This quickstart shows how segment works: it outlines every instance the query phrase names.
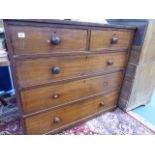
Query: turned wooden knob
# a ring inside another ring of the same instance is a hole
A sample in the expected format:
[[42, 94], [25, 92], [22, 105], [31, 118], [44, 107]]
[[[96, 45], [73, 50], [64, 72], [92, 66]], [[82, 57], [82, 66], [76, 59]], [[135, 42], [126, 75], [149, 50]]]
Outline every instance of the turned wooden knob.
[[114, 35], [111, 39], [111, 44], [116, 44], [118, 42], [118, 38], [115, 36]]
[[53, 99], [55, 99], [59, 98], [60, 95], [58, 94], [54, 94], [53, 97]]
[[52, 73], [55, 74], [59, 74], [60, 72], [60, 68], [56, 66], [52, 68]]
[[56, 124], [60, 122], [60, 118], [58, 117], [54, 117], [53, 119], [53, 123]]
[[99, 104], [101, 107], [105, 106], [105, 104], [102, 100]]
[[56, 45], [60, 44], [61, 40], [62, 39], [58, 36], [54, 35], [51, 39], [51, 41], [50, 39], [51, 44]]
[[107, 62], [108, 65], [112, 65], [113, 64], [113, 60], [111, 59], [110, 58]]

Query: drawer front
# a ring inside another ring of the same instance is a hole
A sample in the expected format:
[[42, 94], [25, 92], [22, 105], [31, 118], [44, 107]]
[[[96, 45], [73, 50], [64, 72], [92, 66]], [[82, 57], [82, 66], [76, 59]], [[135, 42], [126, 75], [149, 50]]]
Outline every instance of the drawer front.
[[126, 63], [127, 53], [125, 52], [120, 52], [122, 53], [101, 54], [94, 54], [84, 55], [70, 56], [43, 58], [36, 59], [32, 60], [33, 59], [28, 59], [20, 61], [16, 61], [16, 69], [18, 82], [20, 87], [26, 87], [34, 85], [47, 83], [56, 81], [60, 81], [66, 79], [74, 78], [78, 77], [82, 77], [82, 76], [96, 73], [100, 73], [106, 71], [113, 71], [115, 70], [124, 68], [124, 67]]
[[23, 111], [26, 113], [31, 112], [33, 112], [51, 107], [61, 105], [68, 102], [82, 98], [88, 96], [103, 92], [107, 92], [109, 90], [119, 90], [123, 76], [123, 74], [121, 71], [112, 74], [89, 78], [72, 82], [68, 82], [64, 84], [53, 85], [39, 88], [35, 88], [30, 90], [26, 90], [22, 92], [21, 93]]
[[91, 33], [90, 50], [94, 51], [95, 50], [99, 50], [108, 49], [112, 50], [117, 49], [128, 49], [130, 47], [131, 41], [133, 38], [134, 32], [132, 31], [117, 31], [113, 30], [109, 31], [93, 30], [92, 29]]
[[116, 102], [118, 95], [118, 93], [116, 92], [101, 97], [97, 97], [93, 99], [85, 101], [78, 103], [73, 104], [69, 106], [65, 106], [64, 108], [58, 109], [54, 111], [50, 111], [39, 114], [26, 118], [25, 119], [25, 123], [27, 130], [27, 134], [44, 134], [49, 132], [53, 130], [68, 124], [69, 123], [73, 123], [73, 122], [81, 119], [97, 112], [103, 111], [116, 106]]
[[84, 50], [86, 49], [87, 31], [87, 30], [72, 29], [58, 28], [39, 27], [35, 27], [21, 26], [23, 27], [15, 26], [11, 26], [10, 28], [10, 32], [11, 40], [13, 45], [14, 53], [17, 54], [32, 54], [45, 53], [49, 53], [54, 51], [59, 52], [72, 51], [77, 51]]

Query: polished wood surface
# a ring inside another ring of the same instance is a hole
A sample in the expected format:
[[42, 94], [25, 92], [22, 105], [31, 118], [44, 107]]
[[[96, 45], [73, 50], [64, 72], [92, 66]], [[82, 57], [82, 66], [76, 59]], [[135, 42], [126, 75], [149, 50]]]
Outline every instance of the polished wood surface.
[[128, 49], [130, 47], [131, 41], [133, 38], [134, 32], [132, 31], [117, 31], [113, 30], [109, 31], [96, 30], [92, 30], [91, 33], [90, 50], [94, 51], [95, 50], [112, 49], [110, 50], [115, 49], [115, 50], [118, 49]]
[[[87, 32], [86, 30], [70, 29], [59, 28], [39, 27], [34, 27], [22, 26], [24, 27], [17, 26], [13, 26], [11, 27], [10, 28], [10, 34], [13, 45], [14, 53], [17, 54], [28, 54], [45, 53], [49, 53], [55, 51], [63, 52], [68, 51], [74, 51], [86, 50]], [[56, 36], [60, 37], [61, 40], [59, 44], [52, 44], [51, 41], [52, 37], [53, 37]], [[24, 36], [21, 35], [26, 35]]]
[[[66, 106], [62, 109], [58, 109], [54, 111], [50, 111], [36, 115], [31, 117], [25, 118], [25, 122], [27, 127], [27, 133], [30, 134], [44, 134], [50, 132], [50, 131], [72, 122], [97, 112], [101, 111], [105, 111], [106, 109], [111, 107], [111, 108], [116, 106], [116, 101], [118, 97], [118, 92], [116, 92], [103, 96], [98, 97], [88, 100], [78, 103], [73, 104], [68, 106]], [[101, 102], [105, 102], [104, 106], [101, 106]], [[55, 123], [55, 119], [60, 120], [56, 122]]]
[[9, 51], [9, 56], [13, 73], [18, 103], [19, 105], [22, 123], [24, 134], [52, 134], [86, 120], [108, 110], [115, 108], [117, 105], [117, 101], [122, 83], [132, 41], [135, 30], [135, 27], [120, 26], [75, 22], [56, 20], [4, 20], [5, 29], [7, 44]]
[[126, 31], [127, 30], [131, 30], [136, 31], [134, 30], [138, 28], [137, 27], [132, 25], [133, 26], [129, 25], [124, 25], [108, 24], [110, 23], [106, 24], [100, 23], [88, 22], [74, 21], [66, 20], [50, 19], [5, 19], [5, 23], [6, 21], [8, 25], [15, 25], [20, 26], [18, 25], [23, 26], [28, 25], [33, 26], [31, 25], [35, 26], [34, 25], [38, 26], [39, 25], [43, 25], [48, 24], [48, 26], [55, 24], [53, 25], [65, 26], [63, 25], [67, 26], [71, 26], [83, 28], [114, 28], [118, 30], [122, 30]]
[[32, 89], [23, 91], [21, 93], [23, 111], [26, 113], [33, 112], [51, 107], [56, 107], [54, 106], [62, 105], [65, 103], [70, 102], [74, 100], [77, 100], [86, 96], [88, 96], [103, 92], [106, 92], [110, 90], [115, 90], [120, 88], [122, 79], [123, 79], [123, 72], [121, 71], [111, 74], [110, 74], [94, 77], [89, 78], [71, 82], [68, 82], [64, 84], [49, 85], [49, 86], [37, 88]]
[[[16, 67], [18, 82], [20, 87], [25, 87], [52, 82], [66, 79], [73, 78], [90, 74], [105, 72], [123, 69], [125, 67], [127, 59], [127, 52], [118, 52], [120, 53], [99, 54], [75, 55], [77, 56], [66, 56], [60, 57], [62, 56], [54, 57], [49, 57], [45, 59], [44, 58], [34, 59], [28, 59], [17, 61], [16, 62]], [[60, 73], [56, 73], [56, 74], [52, 72], [53, 67], [59, 67], [60, 69]], [[112, 61], [112, 64], [109, 64], [109, 61]]]
[[132, 72], [131, 75], [132, 75], [134, 80], [133, 81], [130, 85], [132, 86], [129, 88], [130, 92], [128, 95], [129, 96], [127, 102], [129, 103], [126, 105], [126, 109], [122, 109], [128, 111], [143, 105], [147, 105], [147, 104], [151, 103], [153, 93], [155, 89], [155, 21], [153, 18], [152, 20], [148, 20], [147, 26], [148, 25], [147, 29], [145, 31], [145, 37], [142, 39], [144, 40], [139, 51], [133, 52], [131, 53], [136, 53], [138, 58], [136, 60], [133, 64], [135, 67], [136, 72]]

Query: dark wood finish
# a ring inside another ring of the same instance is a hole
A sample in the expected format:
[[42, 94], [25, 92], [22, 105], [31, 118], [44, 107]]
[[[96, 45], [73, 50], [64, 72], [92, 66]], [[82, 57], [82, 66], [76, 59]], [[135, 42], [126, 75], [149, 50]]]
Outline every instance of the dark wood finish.
[[108, 24], [96, 23], [92, 22], [94, 23], [87, 22], [71, 21], [65, 20], [43, 19], [12, 19], [14, 20], [9, 19], [5, 19], [5, 21], [6, 21], [8, 25], [21, 25], [19, 26], [32, 25], [39, 26], [47, 24], [49, 27], [52, 23], [53, 26], [53, 24], [57, 26], [57, 25], [62, 26], [69, 26], [69, 25], [71, 26], [85, 28], [87, 27], [92, 28], [114, 28], [120, 30], [120, 29], [125, 31], [129, 29], [129, 30], [133, 30], [133, 31], [138, 28], [136, 26], [124, 25]]
[[[13, 44], [14, 53], [17, 54], [25, 54], [25, 53], [29, 54], [42, 53], [46, 53], [56, 51], [62, 52], [69, 51], [77, 51], [86, 50], [87, 32], [86, 30], [69, 29], [65, 29], [44, 27], [45, 28], [39, 27], [34, 27], [22, 26], [24, 27], [17, 26], [13, 26], [8, 30], [10, 30], [10, 34], [11, 40]], [[61, 41], [57, 44], [51, 43], [51, 39], [56, 36], [59, 37]]]
[[[18, 83], [21, 88], [26, 87], [33, 86], [39, 84], [43, 84], [56, 81], [59, 81], [73, 77], [82, 76], [95, 73], [99, 73], [107, 71], [112, 71], [124, 68], [126, 64], [127, 53], [125, 52], [119, 52], [121, 53], [100, 54], [91, 54], [83, 55], [56, 57], [51, 57], [44, 59], [43, 58], [32, 60], [33, 59], [28, 59], [17, 61], [16, 62], [16, 69], [18, 81]], [[60, 70], [60, 72], [56, 74], [52, 72], [53, 67], [58, 67]], [[113, 64], [109, 65], [109, 61], [113, 61]]]
[[57, 106], [71, 101], [79, 99], [83, 97], [88, 96], [102, 92], [106, 92], [109, 90], [115, 90], [120, 88], [122, 79], [123, 79], [123, 73], [121, 72], [116, 72], [116, 73], [100, 76], [84, 79], [72, 82], [68, 82], [64, 84], [60, 84], [45, 86], [47, 87], [36, 88], [29, 90], [22, 91], [21, 94], [23, 111], [26, 113], [34, 112], [37, 111], [51, 107]]
[[[118, 96], [118, 92], [116, 92], [103, 96], [95, 98], [82, 102], [66, 106], [62, 109], [58, 109], [54, 111], [51, 111], [36, 115], [31, 117], [25, 118], [25, 120], [27, 128], [27, 133], [30, 134], [43, 134], [67, 124], [68, 123], [73, 122], [77, 120], [92, 114], [97, 112], [99, 111], [103, 111], [110, 107], [115, 107], [116, 105], [116, 101]], [[104, 100], [105, 106], [100, 106], [100, 102], [103, 102]], [[53, 122], [53, 118], [54, 119], [57, 118], [57, 123]]]
[[130, 46], [131, 41], [133, 38], [134, 32], [132, 31], [113, 31], [115, 30], [108, 31], [96, 30], [92, 30], [91, 33], [91, 39], [90, 46], [90, 50], [94, 51], [95, 50], [112, 49], [128, 49]]
[[53, 130], [47, 133], [44, 134], [47, 135], [56, 134], [65, 130], [69, 128], [75, 127], [75, 125], [81, 125], [81, 123], [83, 123], [91, 119], [93, 119], [93, 118], [105, 113], [105, 112], [109, 111], [113, 111], [117, 108], [116, 104], [115, 106], [109, 107], [104, 108], [104, 109], [97, 112], [84, 117], [73, 122], [67, 123], [67, 124]]
[[90, 96], [86, 96], [77, 100], [73, 100], [73, 101], [57, 105], [57, 106], [47, 108], [47, 109], [40, 110], [35, 112], [25, 114], [23, 113], [22, 117], [25, 118], [37, 115], [38, 114], [53, 110], [54, 110], [65, 107], [66, 106], [71, 105], [75, 103], [78, 103], [82, 101], [82, 102], [85, 101], [89, 100], [89, 99], [105, 95], [106, 94], [108, 94], [115, 91], [119, 91], [120, 89], [121, 88], [117, 89], [119, 88], [115, 89], [116, 90], [113, 89], [106, 92], [102, 92], [97, 94], [94, 94]]
[[13, 80], [15, 89], [16, 89], [16, 99], [19, 110], [19, 115], [21, 116], [20, 123], [22, 127], [23, 133], [27, 134], [26, 133], [26, 128], [25, 123], [23, 117], [22, 118], [23, 112], [22, 107], [20, 103], [22, 102], [20, 98], [20, 92], [18, 90], [18, 86], [16, 77], [15, 64], [15, 60], [13, 58], [13, 48], [12, 43], [10, 39], [10, 35], [8, 23], [4, 21], [3, 23], [4, 23], [5, 32], [6, 46], [7, 44], [8, 55], [10, 63], [10, 66], [12, 73]]
[[25, 134], [53, 134], [97, 115], [116, 107], [117, 100], [123, 77], [133, 37], [135, 27], [119, 26], [88, 23], [53, 20], [4, 20], [7, 44], [12, 68], [18, 102], [19, 105], [23, 129]]

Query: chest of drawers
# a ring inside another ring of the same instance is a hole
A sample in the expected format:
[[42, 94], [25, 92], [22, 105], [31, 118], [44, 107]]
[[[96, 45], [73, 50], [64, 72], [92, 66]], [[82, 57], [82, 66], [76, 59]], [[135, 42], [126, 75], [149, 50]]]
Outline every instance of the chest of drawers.
[[135, 31], [134, 27], [113, 26], [107, 25], [87, 23], [76, 22], [56, 20], [4, 20], [6, 37], [9, 53], [18, 102], [19, 105], [24, 134], [53, 134], [98, 115], [108, 110], [114, 109], [117, 105], [117, 99], [118, 99], [130, 50]]

